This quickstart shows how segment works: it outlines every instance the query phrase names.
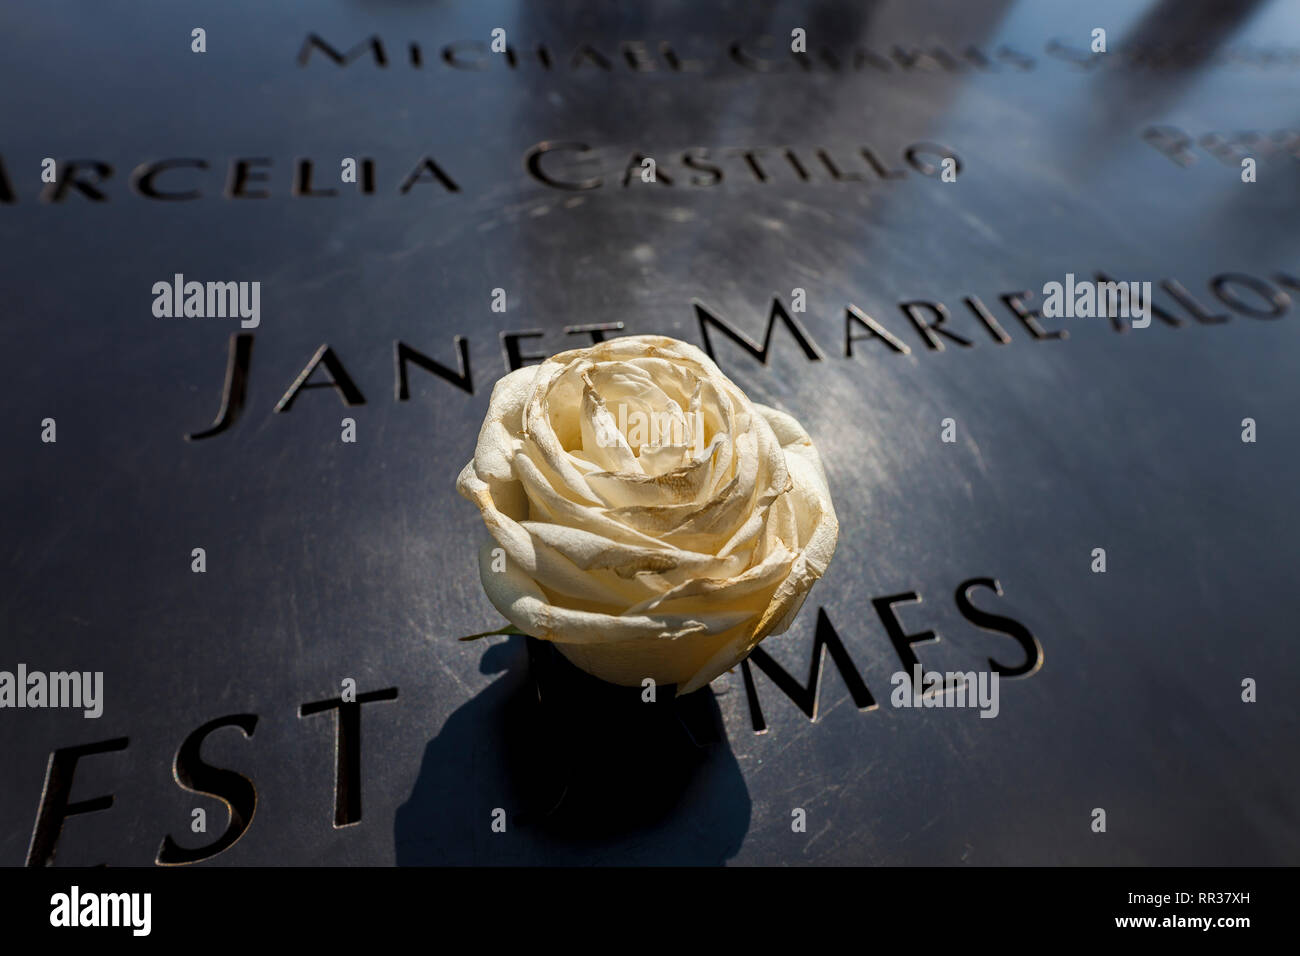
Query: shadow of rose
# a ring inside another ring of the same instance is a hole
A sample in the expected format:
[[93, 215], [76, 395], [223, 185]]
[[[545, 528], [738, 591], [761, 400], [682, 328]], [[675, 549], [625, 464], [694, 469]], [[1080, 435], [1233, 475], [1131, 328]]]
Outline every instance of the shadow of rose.
[[547, 642], [514, 636], [485, 650], [479, 670], [504, 675], [454, 713], [426, 747], [414, 788], [394, 818], [396, 857], [398, 865], [657, 864], [721, 865], [737, 852], [749, 825], [752, 804], [736, 759], [726, 740], [720, 711], [710, 688], [676, 699], [673, 687], [658, 687], [655, 702], [644, 702], [641, 688], [614, 687], [580, 672]]

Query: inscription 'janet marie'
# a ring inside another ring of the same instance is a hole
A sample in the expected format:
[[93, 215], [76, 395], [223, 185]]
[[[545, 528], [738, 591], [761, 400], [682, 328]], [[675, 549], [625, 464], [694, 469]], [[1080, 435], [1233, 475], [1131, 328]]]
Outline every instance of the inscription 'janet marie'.
[[[1001, 347], [1014, 341], [1003, 322], [1018, 322], [1033, 342], [1068, 340], [1068, 329], [1044, 327], [1047, 311], [1032, 307], [1035, 292], [1019, 290], [1002, 294], [999, 299], [1011, 317], [1000, 319], [978, 295], [966, 295], [961, 301], [968, 314], [962, 327], [943, 301], [911, 300], [897, 304], [924, 350], [939, 352], [951, 346], [970, 351], [980, 339]], [[797, 289], [792, 309], [774, 298], [760, 342], [698, 300], [692, 302], [702, 349], [717, 362], [713, 336], [725, 337], [734, 349], [767, 367], [774, 348], [778, 324], [786, 331], [782, 338], [793, 343], [810, 363], [825, 360], [824, 348], [799, 318], [807, 296]], [[1137, 304], [1128, 300], [1126, 310], [1110, 310], [1109, 295], [1093, 296], [1094, 315], [1108, 319], [1117, 333], [1155, 323], [1177, 329], [1187, 324], [1213, 325], [1229, 322], [1230, 315], [1194, 295], [1175, 278], [1166, 278], [1140, 286], [1140, 313], [1136, 319], [1119, 314]], [[1278, 271], [1273, 281], [1245, 273], [1225, 273], [1213, 277], [1207, 285], [1217, 301], [1233, 312], [1255, 319], [1274, 320], [1289, 314], [1292, 299], [1283, 287], [1300, 291], [1300, 277]], [[346, 407], [366, 404], [365, 394], [328, 342], [319, 347], [273, 407], [276, 412], [288, 412], [305, 389], [333, 389]], [[394, 394], [398, 403], [411, 398], [410, 367], [416, 367], [469, 394], [475, 394], [468, 338], [454, 335], [455, 369], [399, 340], [394, 343]], [[186, 436], [191, 441], [212, 438], [232, 428], [246, 405], [254, 334], [246, 332], [232, 334], [218, 415], [210, 427]], [[842, 311], [843, 358], [852, 359], [872, 345], [881, 354], [911, 354], [903, 329], [894, 330], [851, 302]], [[540, 329], [500, 332], [505, 367], [509, 372], [545, 359], [546, 353], [524, 351], [547, 334]], [[626, 329], [622, 320], [563, 327], [562, 335], [588, 335], [597, 343]], [[1094, 274], [1098, 288], [1122, 285], [1100, 270]], [[1157, 287], [1169, 300], [1155, 301], [1152, 291]]]

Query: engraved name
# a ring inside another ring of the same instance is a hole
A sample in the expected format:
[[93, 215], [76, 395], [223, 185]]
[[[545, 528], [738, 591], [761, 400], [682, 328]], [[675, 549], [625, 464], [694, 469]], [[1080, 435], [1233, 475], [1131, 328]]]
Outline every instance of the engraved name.
[[[966, 295], [954, 309], [941, 301], [918, 299], [897, 303], [903, 322], [887, 322], [848, 302], [840, 314], [841, 358], [851, 360], [870, 349], [886, 354], [911, 354], [914, 346], [925, 352], [940, 352], [950, 347], [970, 351], [979, 341], [1000, 348], [1021, 337], [1039, 343], [1068, 340], [1068, 329], [1046, 327], [1032, 291], [1022, 289], [1000, 294], [992, 308], [977, 295]], [[1231, 272], [1213, 276], [1207, 284], [1211, 298], [1189, 291], [1180, 281], [1169, 276], [1151, 284], [1154, 295], [1146, 304], [1146, 323], [1167, 329], [1228, 323], [1234, 314], [1257, 320], [1276, 320], [1288, 315], [1293, 304], [1288, 289], [1300, 293], [1300, 277], [1277, 271], [1271, 280], [1252, 274]], [[826, 360], [825, 346], [809, 331], [799, 314], [776, 296], [772, 301], [761, 339], [756, 339], [740, 324], [734, 324], [718, 309], [695, 299], [691, 304], [698, 327], [698, 344], [724, 367], [741, 355], [767, 367], [779, 340], [814, 363]], [[456, 334], [451, 341], [451, 357], [436, 358], [405, 342], [394, 341], [394, 399], [401, 403], [412, 398], [412, 369], [426, 372], [470, 396], [476, 387], [468, 338]], [[275, 413], [289, 412], [304, 390], [332, 389], [345, 407], [366, 404], [364, 392], [330, 344], [322, 343], [293, 379], [274, 406]], [[211, 426], [185, 436], [192, 441], [211, 438], [231, 429], [247, 404], [254, 333], [232, 334], [217, 415]], [[505, 372], [544, 360], [550, 353], [535, 350], [547, 334], [539, 329], [501, 331], [500, 340]], [[563, 326], [563, 336], [587, 336], [594, 344], [626, 329], [623, 321]], [[1101, 318], [1118, 333], [1131, 329], [1133, 320], [1103, 308]], [[1111, 275], [1098, 270], [1093, 276], [1098, 283], [1115, 282]], [[493, 369], [492, 381], [502, 373]], [[725, 351], [714, 350], [726, 341]]]

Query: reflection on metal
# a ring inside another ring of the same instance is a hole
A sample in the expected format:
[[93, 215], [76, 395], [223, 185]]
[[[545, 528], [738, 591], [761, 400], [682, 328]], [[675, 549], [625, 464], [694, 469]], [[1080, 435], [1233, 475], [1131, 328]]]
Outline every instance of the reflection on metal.
[[[958, 4], [730, 3], [711, 16], [689, 3], [554, 10], [547, 4], [325, 4], [293, 28], [247, 0], [206, 10], [207, 53], [195, 53], [167, 3], [85, 13], [76, 36], [43, 10], [0, 10], [0, 28], [25, 38], [3, 62], [6, 133], [0, 148], [0, 328], [5, 338], [0, 672], [103, 672], [103, 716], [48, 705], [56, 698], [0, 683], [0, 863], [227, 865], [270, 863], [1295, 863], [1300, 845], [1294, 619], [1298, 254], [1295, 114], [1300, 23], [1285, 4]], [[515, 636], [457, 642], [500, 623], [478, 584], [479, 517], [453, 491], [498, 376], [543, 355], [617, 334], [658, 332], [705, 346], [753, 399], [794, 413], [821, 450], [841, 522], [839, 553], [791, 629], [699, 695], [654, 700], [585, 678], [545, 644]], [[152, 288], [180, 274], [260, 283], [260, 315], [151, 314]], [[1044, 317], [1045, 285], [1149, 281], [1150, 327], [1123, 317]], [[996, 718], [916, 693], [913, 674], [999, 675]], [[1085, 53], [1096, 26], [1108, 28], [1108, 53]], [[805, 30], [807, 54], [784, 52], [793, 29]], [[505, 29], [510, 52], [491, 52], [493, 29]], [[142, 62], [166, 80], [140, 86]]]

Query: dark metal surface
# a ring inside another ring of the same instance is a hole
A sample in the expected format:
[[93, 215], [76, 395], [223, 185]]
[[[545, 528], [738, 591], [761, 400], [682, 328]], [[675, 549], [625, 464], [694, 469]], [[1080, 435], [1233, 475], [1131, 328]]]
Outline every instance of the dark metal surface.
[[[126, 737], [126, 747], [78, 761], [70, 800], [113, 794], [112, 808], [67, 817], [57, 841], [57, 864], [153, 864], [165, 837], [198, 848], [226, 829], [226, 806], [177, 786], [172, 761], [195, 728], [228, 715], [257, 715], [252, 732], [224, 726], [203, 741], [202, 760], [251, 779], [257, 799], [247, 830], [210, 865], [550, 862], [1295, 864], [1300, 857], [1296, 602], [1300, 290], [1297, 144], [1300, 20], [1286, 3], [958, 4], [631, 4], [239, 3], [190, 8], [170, 3], [0, 9], [0, 150], [11, 201], [0, 202], [2, 367], [0, 669], [103, 671], [105, 713], [0, 709], [0, 864], [27, 860], [52, 750]], [[710, 325], [717, 361], [754, 399], [794, 413], [820, 447], [842, 526], [837, 555], [791, 630], [762, 649], [804, 684], [821, 608], [878, 707], [863, 711], [827, 653], [814, 722], [762, 669], [752, 671], [767, 733], [758, 734], [740, 669], [691, 700], [642, 708], [519, 638], [455, 641], [501, 623], [478, 585], [479, 515], [453, 491], [505, 359], [502, 332], [543, 332], [519, 342], [525, 356], [590, 343], [565, 327], [603, 322], [705, 344], [695, 304], [760, 343], [774, 295], [790, 309], [792, 289], [806, 289], [808, 311], [794, 314], [822, 357], [813, 362], [778, 321], [765, 365]], [[873, 600], [913, 592], [922, 602], [893, 605], [905, 633], [938, 633], [913, 649], [928, 669], [964, 671], [1015, 658], [1016, 644], [963, 616], [953, 592], [973, 578], [997, 579], [971, 601], [1026, 626], [1043, 648], [1041, 669], [1001, 683], [1000, 714], [891, 707], [890, 676], [904, 666]], [[1156, 304], [1183, 322], [1117, 332], [1107, 319], [1040, 319], [1069, 338], [1036, 338], [1000, 296], [1098, 272], [1155, 283]], [[178, 273], [200, 281], [260, 281], [261, 325], [242, 331], [236, 318], [155, 318], [151, 286]], [[217, 412], [231, 334], [252, 334], [245, 406], [229, 430], [192, 442]], [[303, 390], [286, 412], [272, 409], [324, 343], [365, 399], [347, 407], [333, 389]], [[466, 338], [474, 393], [410, 364], [408, 399], [396, 398], [395, 341], [457, 370], [456, 335]], [[99, 200], [40, 182], [42, 158], [109, 164]], [[931, 349], [899, 305], [941, 301], [970, 345]], [[360, 704], [360, 731], [336, 754], [337, 710], [302, 707], [337, 697], [345, 679], [391, 698]], [[205, 162], [157, 174], [158, 190], [199, 190], [195, 199], [160, 201], [131, 179], [138, 166], [181, 157]], [[848, 304], [885, 326], [910, 352], [864, 337], [844, 355]], [[337, 181], [342, 157], [374, 159], [374, 194]], [[1271, 282], [1282, 317], [1249, 316], [1264, 307], [1232, 273]], [[342, 54], [378, 35], [385, 65], [366, 47], [343, 66], [304, 41], [313, 34]], [[336, 196], [294, 195], [299, 160]], [[541, 142], [564, 144], [539, 162], [560, 189], [529, 173], [527, 156]], [[243, 190], [267, 197], [232, 196], [232, 163], [260, 158]], [[1001, 345], [964, 300], [976, 296], [1011, 340]], [[809, 61], [781, 53], [793, 28], [807, 30]], [[518, 63], [486, 50], [494, 27], [504, 28]], [[1184, 290], [1221, 323], [1198, 321], [1169, 289]], [[939, 178], [940, 146], [961, 160], [956, 182]], [[661, 182], [640, 182], [640, 157], [655, 157]], [[1258, 157], [1258, 181], [1242, 183], [1240, 155]], [[1088, 53], [1092, 28], [1107, 29], [1109, 53]], [[207, 810], [208, 833], [190, 833], [192, 809]], [[207, 53], [191, 52], [192, 28], [206, 29]], [[340, 442], [342, 418], [355, 418], [357, 442]], [[40, 441], [44, 418], [56, 419], [57, 443]]]

